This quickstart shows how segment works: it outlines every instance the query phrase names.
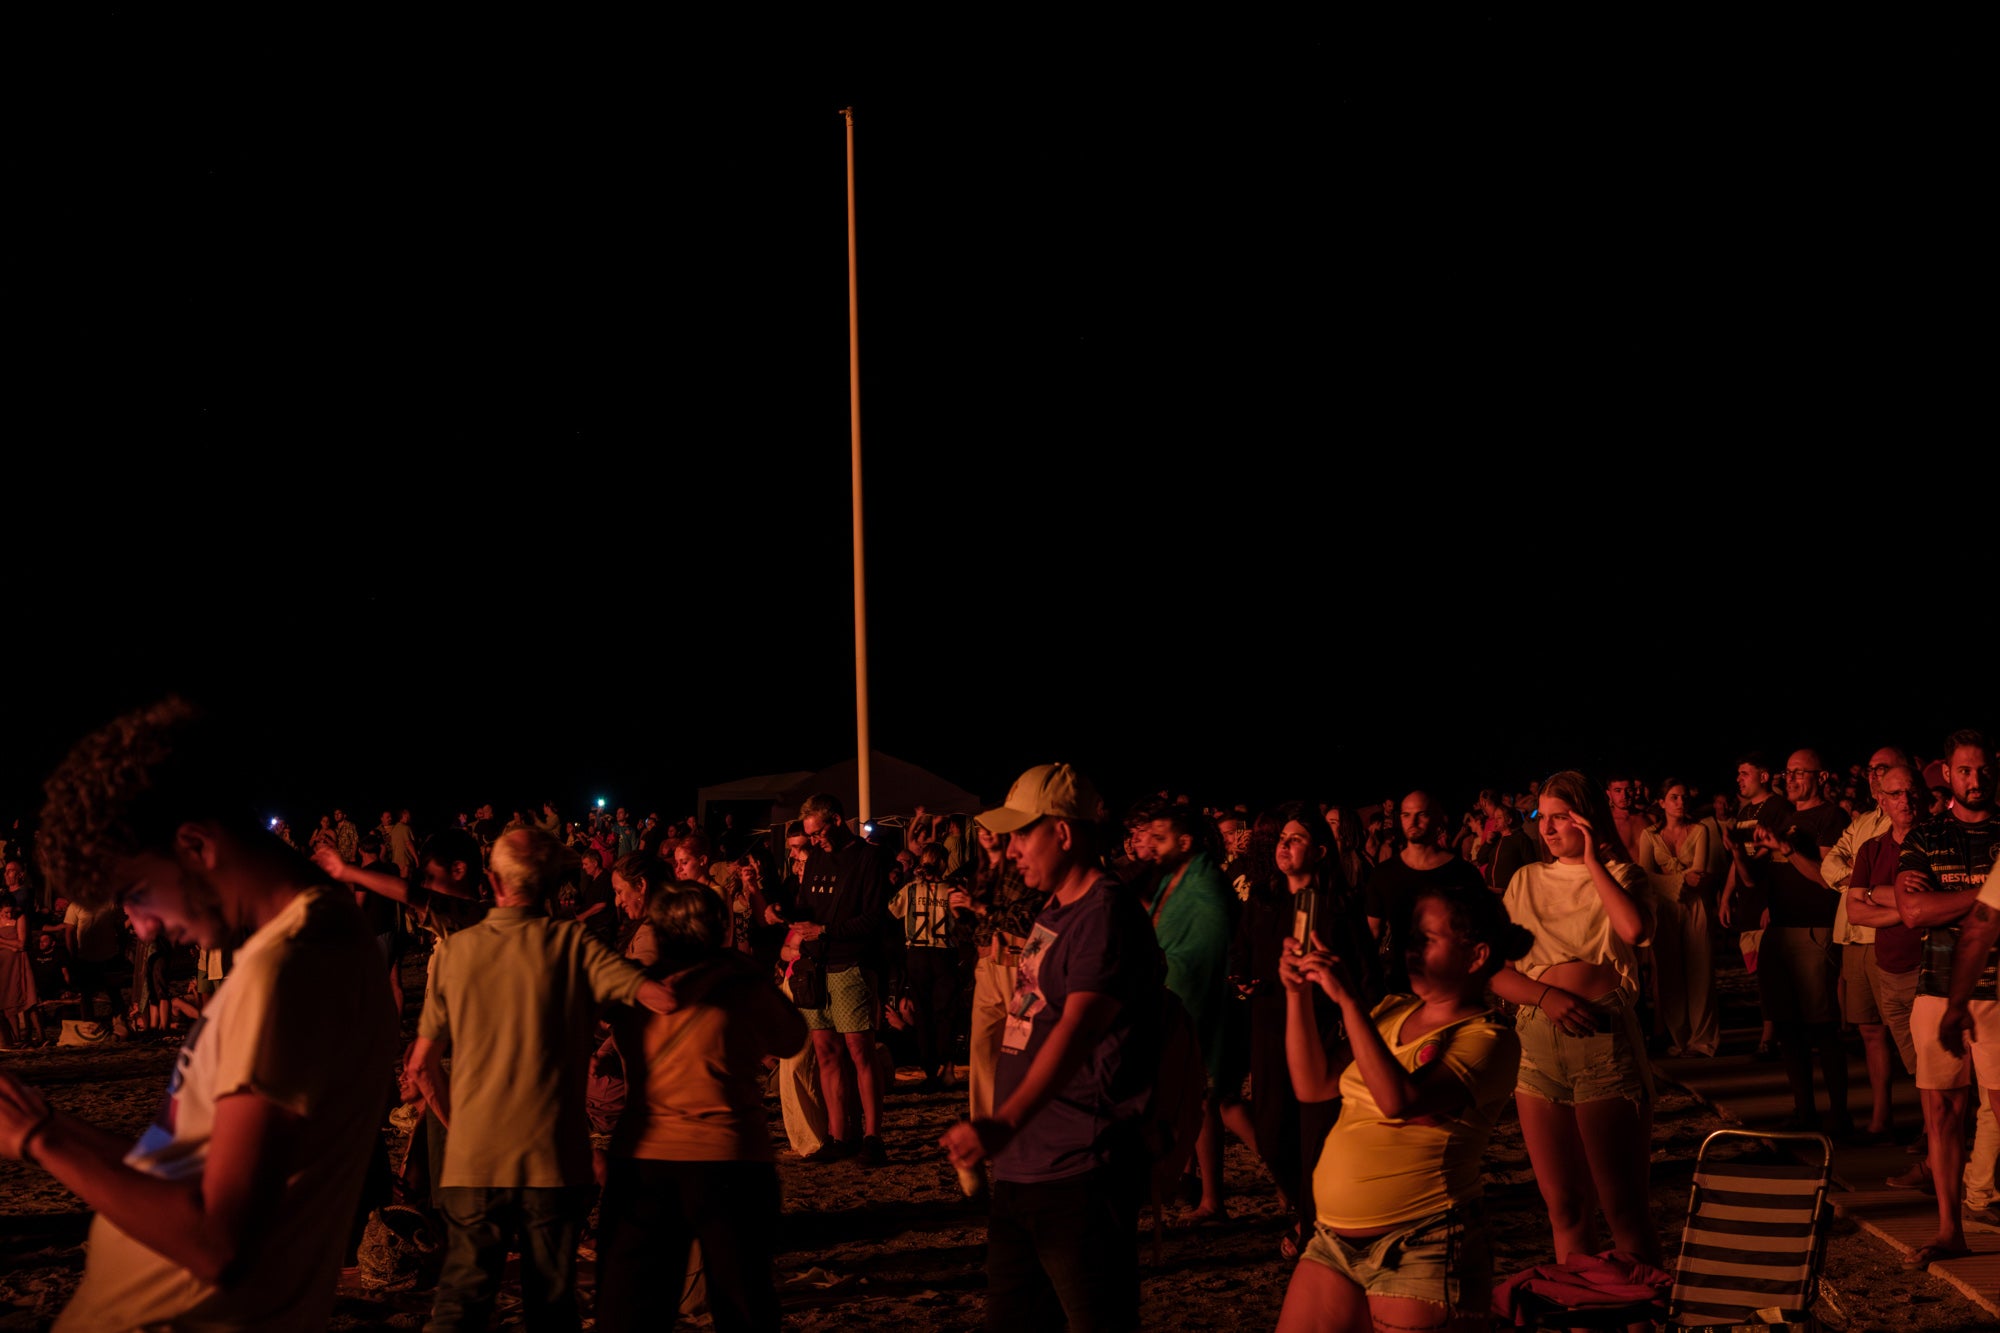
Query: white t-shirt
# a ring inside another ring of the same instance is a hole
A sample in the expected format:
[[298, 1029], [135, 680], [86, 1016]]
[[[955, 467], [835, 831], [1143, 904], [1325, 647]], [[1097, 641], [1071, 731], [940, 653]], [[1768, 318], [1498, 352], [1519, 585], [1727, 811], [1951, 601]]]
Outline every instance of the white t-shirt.
[[66, 909], [64, 920], [66, 926], [74, 927], [77, 935], [77, 957], [84, 962], [105, 962], [117, 957], [121, 948], [120, 924], [123, 917], [123, 911], [116, 907], [90, 909], [71, 901]]
[[281, 1200], [228, 1286], [208, 1285], [98, 1216], [91, 1225], [84, 1278], [54, 1327], [57, 1333], [105, 1333], [170, 1323], [175, 1330], [322, 1331], [329, 1321], [339, 1265], [372, 1146], [390, 1097], [400, 1031], [371, 936], [348, 891], [324, 887], [303, 893], [236, 952], [231, 970], [179, 1052], [158, 1117], [123, 1160], [128, 1167], [172, 1180], [196, 1179], [203, 1169], [220, 1098], [252, 1092], [304, 1117], [302, 1135]]
[[[1531, 980], [1558, 963], [1578, 960], [1594, 964], [1611, 962], [1619, 973], [1621, 989], [1636, 997], [1639, 974], [1637, 948], [1617, 936], [1586, 864], [1532, 863], [1519, 870], [1505, 890], [1504, 904], [1512, 920], [1531, 932], [1536, 942], [1528, 956], [1514, 965]], [[1636, 865], [1613, 861], [1605, 867], [1613, 879], [1633, 895], [1641, 914], [1650, 917], [1644, 874]], [[1647, 938], [1640, 943], [1650, 942], [1651, 923], [1648, 919]]]

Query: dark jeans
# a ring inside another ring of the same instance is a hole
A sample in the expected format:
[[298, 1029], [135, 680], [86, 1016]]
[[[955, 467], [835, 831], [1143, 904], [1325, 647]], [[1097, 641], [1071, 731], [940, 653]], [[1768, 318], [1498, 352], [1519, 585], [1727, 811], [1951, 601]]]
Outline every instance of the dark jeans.
[[916, 1032], [921, 1064], [926, 1076], [937, 1075], [951, 1059], [954, 1047], [953, 1030], [960, 987], [959, 954], [957, 949], [913, 946], [905, 951], [905, 968], [909, 992], [916, 1014]]
[[1033, 1330], [1038, 1333], [1065, 1327], [1072, 1333], [1128, 1333], [1138, 1327], [1138, 1262], [1137, 1219], [1143, 1182], [1137, 1169], [1119, 1174], [1105, 1169], [1054, 1182], [1027, 1184], [997, 1180], [993, 1185], [987, 1264], [986, 1328], [990, 1330]]
[[437, 1191], [447, 1226], [446, 1255], [426, 1333], [483, 1333], [491, 1324], [498, 1287], [511, 1242], [519, 1248], [524, 1320], [528, 1329], [573, 1333], [581, 1327], [574, 1280], [579, 1232], [590, 1205], [595, 1186], [564, 1188], [443, 1187]]
[[773, 1164], [747, 1161], [666, 1161], [612, 1158], [601, 1205], [596, 1326], [605, 1333], [674, 1328], [682, 1301], [690, 1242], [699, 1240], [707, 1303], [718, 1333], [773, 1333], [781, 1327], [774, 1272], [780, 1205], [779, 1177]]

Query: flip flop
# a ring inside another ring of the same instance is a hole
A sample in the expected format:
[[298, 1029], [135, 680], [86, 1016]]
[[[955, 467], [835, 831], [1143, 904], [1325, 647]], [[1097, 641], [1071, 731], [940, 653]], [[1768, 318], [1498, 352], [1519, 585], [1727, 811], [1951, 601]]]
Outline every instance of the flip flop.
[[1927, 1269], [1931, 1263], [1940, 1261], [1969, 1256], [1972, 1252], [1967, 1247], [1952, 1247], [1934, 1243], [1930, 1243], [1920, 1247], [1904, 1261], [1904, 1268], [1912, 1270]]

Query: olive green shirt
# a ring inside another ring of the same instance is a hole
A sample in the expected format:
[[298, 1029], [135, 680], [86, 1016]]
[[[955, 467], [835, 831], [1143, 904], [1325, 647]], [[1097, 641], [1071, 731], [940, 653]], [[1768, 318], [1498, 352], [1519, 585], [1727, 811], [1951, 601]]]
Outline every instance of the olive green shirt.
[[593, 1183], [585, 1094], [594, 1025], [602, 1005], [631, 1003], [644, 981], [643, 973], [573, 921], [553, 921], [539, 907], [493, 907], [482, 922], [458, 931], [437, 945], [434, 976], [419, 1023], [419, 1036], [450, 1046], [449, 1131], [439, 1183], [444, 1187], [563, 1187]]

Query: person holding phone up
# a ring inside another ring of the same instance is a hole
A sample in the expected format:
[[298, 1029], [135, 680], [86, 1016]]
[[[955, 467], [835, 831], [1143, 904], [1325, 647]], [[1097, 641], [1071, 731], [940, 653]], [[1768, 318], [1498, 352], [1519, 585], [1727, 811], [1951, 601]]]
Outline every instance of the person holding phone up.
[[[1527, 954], [1534, 941], [1483, 886], [1433, 885], [1419, 891], [1405, 937], [1404, 965], [1412, 994], [1392, 994], [1370, 1009], [1356, 988], [1352, 967], [1314, 931], [1305, 944], [1287, 938], [1278, 965], [1288, 1004], [1287, 1046], [1292, 1083], [1302, 1101], [1341, 1096], [1342, 1108], [1315, 1169], [1316, 1228], [1287, 1288], [1278, 1333], [1364, 1328], [1487, 1329], [1493, 1260], [1482, 1202], [1481, 1164], [1492, 1130], [1516, 1082], [1522, 1047], [1487, 991], [1503, 960]], [[1354, 1057], [1343, 1073], [1329, 1067], [1318, 1032], [1314, 1002], [1322, 994], [1340, 1009]]]

